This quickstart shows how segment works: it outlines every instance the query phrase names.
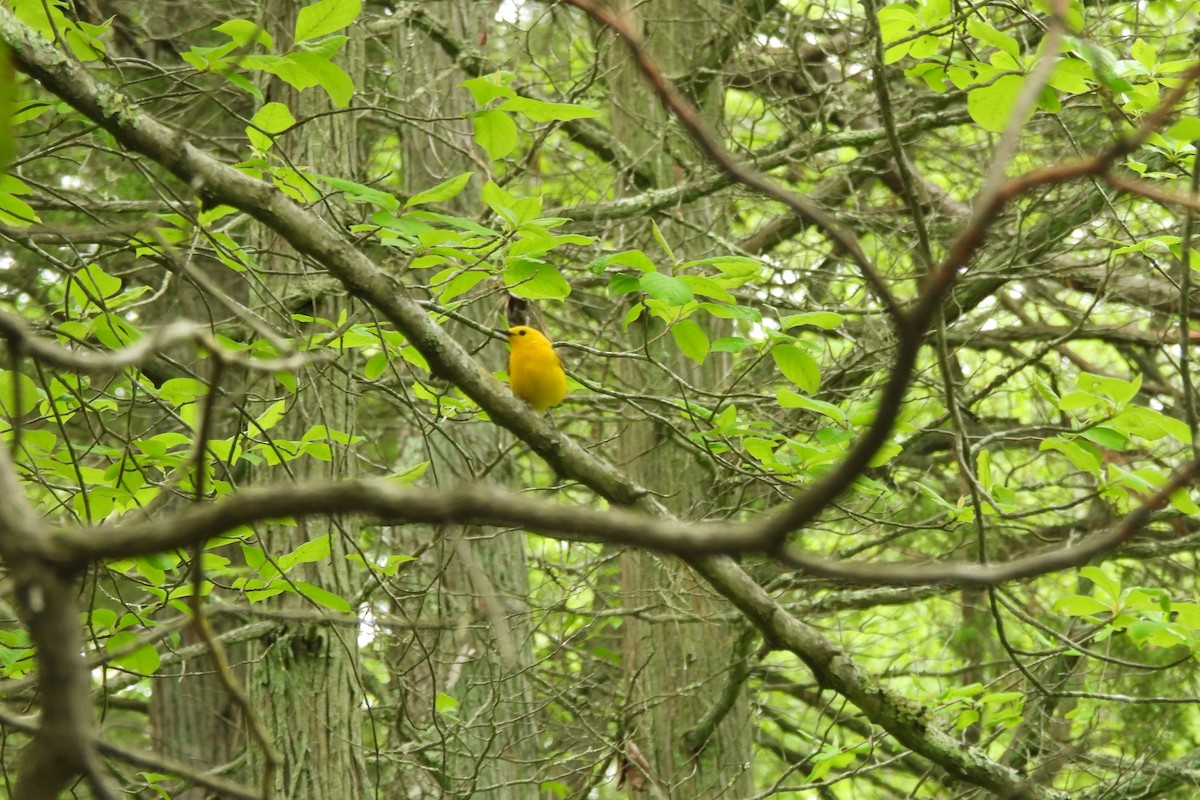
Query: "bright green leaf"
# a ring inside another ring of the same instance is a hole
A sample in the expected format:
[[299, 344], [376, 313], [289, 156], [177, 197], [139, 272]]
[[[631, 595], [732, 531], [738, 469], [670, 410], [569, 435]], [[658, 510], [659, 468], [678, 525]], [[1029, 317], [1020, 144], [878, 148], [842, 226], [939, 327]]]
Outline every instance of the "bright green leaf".
[[269, 33], [251, 20], [239, 18], [235, 18], [226, 21], [215, 27], [215, 31], [223, 33], [228, 36], [239, 46], [245, 46], [252, 43], [260, 44], [271, 50], [273, 46], [273, 39]]
[[710, 345], [708, 337], [700, 326], [695, 322], [689, 319], [685, 319], [674, 324], [670, 330], [677, 345], [683, 354], [698, 364], [703, 363], [709, 351]]
[[396, 212], [399, 208], [399, 200], [389, 192], [378, 189], [338, 177], [322, 175], [314, 175], [330, 186], [346, 195], [349, 200], [357, 202], [363, 202], [375, 205], [390, 212]]
[[807, 312], [783, 317], [780, 321], [780, 326], [784, 331], [796, 327], [808, 325], [827, 330], [833, 330], [840, 326], [844, 319], [842, 315], [834, 312]]
[[665, 302], [673, 306], [680, 306], [694, 299], [693, 293], [686, 283], [672, 276], [657, 272], [648, 272], [641, 276], [639, 283], [640, 288], [648, 296]]
[[986, 22], [972, 16], [967, 23], [967, 30], [969, 34], [977, 39], [993, 46], [1012, 57], [1014, 61], [1019, 61], [1021, 56], [1020, 47], [1016, 39], [998, 30]]
[[801, 395], [788, 389], [781, 389], [776, 394], [777, 402], [784, 408], [800, 408], [812, 411], [830, 418], [842, 425], [848, 424], [848, 420], [841, 409], [830, 403]]
[[361, 10], [361, 0], [320, 0], [314, 4], [301, 8], [298, 15], [293, 38], [298, 43], [319, 37], [347, 27], [357, 19]]
[[1119, 600], [1121, 593], [1121, 584], [1110, 576], [1099, 567], [1091, 566], [1086, 566], [1079, 569], [1080, 576], [1092, 581], [1112, 602]]
[[584, 118], [593, 118], [599, 116], [599, 112], [584, 106], [571, 104], [548, 102], [517, 96], [509, 99], [498, 106], [499, 110], [521, 113], [536, 122], [566, 121]]
[[563, 300], [571, 293], [571, 286], [554, 267], [544, 262], [524, 259], [512, 259], [504, 272], [504, 281], [509, 292], [519, 297], [536, 300]]
[[262, 107], [253, 117], [250, 124], [245, 129], [248, 138], [252, 146], [261, 153], [269, 150], [275, 141], [276, 135], [291, 128], [297, 122], [286, 105], [276, 102], [271, 102]]
[[262, 432], [270, 429], [282, 419], [286, 410], [286, 400], [279, 400], [271, 405], [268, 409], [258, 416], [254, 428], [255, 433]]
[[427, 204], [443, 202], [457, 197], [462, 191], [474, 173], [470, 172], [464, 172], [429, 189], [416, 193], [406, 201], [405, 208]]
[[474, 126], [474, 135], [477, 142], [493, 161], [505, 158], [516, 148], [518, 141], [518, 130], [516, 125], [508, 114], [494, 109], [474, 113], [470, 115]]
[[797, 386], [810, 395], [816, 393], [819, 388], [820, 378], [819, 368], [815, 360], [805, 351], [793, 345], [781, 344], [772, 349], [772, 355], [776, 364], [784, 375]]
[[1017, 75], [1005, 75], [988, 85], [972, 89], [968, 93], [968, 112], [973, 120], [986, 130], [993, 132], [1002, 132], [1007, 125], [1018, 96], [1024, 84], [1024, 78]]
[[1053, 450], [1061, 453], [1078, 469], [1096, 474], [1100, 473], [1101, 459], [1099, 452], [1089, 443], [1059, 437], [1043, 440], [1039, 446], [1039, 451]]
[[1056, 612], [1066, 614], [1070, 616], [1089, 616], [1099, 614], [1106, 614], [1112, 611], [1111, 606], [1091, 596], [1077, 595], [1066, 595], [1055, 601], [1053, 608]]
[[15, 374], [7, 370], [0, 370], [0, 408], [6, 423], [16, 418], [23, 417], [35, 410], [41, 398], [40, 392], [36, 384], [27, 376], [22, 373]]
[[342, 68], [327, 58], [316, 53], [296, 52], [291, 55], [292, 61], [301, 68], [310, 78], [315, 86], [319, 85], [327, 94], [335, 107], [344, 109], [352, 97], [355, 89], [352, 79]]
[[1200, 140], [1200, 119], [1193, 116], [1189, 116], [1180, 120], [1173, 125], [1166, 131], [1165, 135], [1175, 140], [1186, 142], [1194, 142]]
[[[410, 484], [415, 482], [423, 476], [430, 466], [429, 460], [420, 462], [412, 467], [397, 473], [388, 476], [389, 480], [404, 484]], [[411, 556], [406, 558], [411, 561]]]
[[311, 600], [319, 605], [341, 613], [349, 614], [353, 612], [353, 608], [348, 601], [338, 595], [319, 587], [303, 581], [292, 581], [298, 593]]
[[512, 98], [516, 96], [515, 92], [507, 85], [515, 76], [510, 72], [501, 71], [463, 81], [460, 85], [469, 90], [477, 106], [481, 108], [497, 97]]

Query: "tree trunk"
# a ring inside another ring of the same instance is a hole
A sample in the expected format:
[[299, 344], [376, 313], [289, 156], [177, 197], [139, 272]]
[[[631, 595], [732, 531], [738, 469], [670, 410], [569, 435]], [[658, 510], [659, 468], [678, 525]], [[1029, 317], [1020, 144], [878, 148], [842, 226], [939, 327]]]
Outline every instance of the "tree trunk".
[[[626, 551], [621, 558], [622, 603], [632, 607], [650, 606], [671, 622], [629, 618], [622, 623], [624, 669], [632, 684], [623, 759], [633, 797], [703, 798], [720, 796], [745, 797], [753, 793], [753, 776], [750, 770], [752, 726], [744, 683], [745, 648], [739, 628], [713, 619], [726, 605], [694, 572], [676, 560], [640, 551]], [[671, 186], [690, 171], [696, 150], [671, 120], [619, 41], [610, 44], [610, 87], [613, 131], [652, 170], [660, 187]], [[669, 508], [682, 518], [702, 518], [715, 501], [712, 473], [694, 451], [654, 421], [627, 422], [618, 439], [620, 462], [637, 483], [662, 493]], [[693, 75], [697, 62], [693, 45], [714, 33], [706, 21], [719, 18], [718, 4], [655, 0], [646, 4], [615, 0], [609, 4], [638, 29], [644, 20], [653, 20], [651, 52], [666, 76]], [[718, 386], [728, 367], [722, 356], [711, 354], [701, 367], [683, 357], [658, 321], [632, 324], [627, 333], [641, 339], [628, 349], [645, 350], [693, 386]], [[622, 360], [616, 372], [624, 390], [636, 392], [663, 377], [640, 361]], [[694, 233], [659, 221], [671, 246], [681, 258], [690, 249], [701, 251], [708, 243], [684, 241]], [[700, 229], [712, 226], [713, 208], [698, 205], [688, 213]], [[720, 104], [721, 87], [713, 82], [699, 103]], [[647, 253], [657, 250], [644, 228], [627, 233], [646, 242]], [[697, 318], [712, 333], [717, 326]]]
[[[275, 796], [285, 798], [357, 798], [374, 794], [365, 781], [362, 710], [366, 703], [359, 677], [357, 628], [314, 623], [280, 625], [247, 671], [247, 693], [267, 735], [281, 751], [273, 782]], [[357, 552], [354, 529], [345, 519], [313, 518], [296, 525], [263, 526], [257, 543], [276, 556], [328, 536], [329, 557], [295, 565], [287, 574], [297, 591], [286, 591], [266, 601], [274, 608], [302, 611], [317, 617], [329, 610], [299, 594], [298, 581], [315, 586], [356, 604], [362, 581], [353, 575], [347, 555]], [[356, 179], [360, 172], [355, 114], [335, 114], [327, 96], [317, 88], [300, 93], [281, 81], [271, 80], [266, 91], [268, 101], [283, 102], [303, 124], [277, 143], [292, 165], [311, 165], [313, 171]], [[289, 312], [331, 321], [350, 311], [347, 297], [324, 291], [325, 274], [296, 256], [272, 234], [262, 230], [259, 237], [260, 262], [266, 270], [263, 314], [283, 311], [277, 324], [298, 342], [330, 333], [326, 325], [294, 323]], [[357, 430], [350, 352], [343, 351], [339, 370], [328, 364], [310, 366], [296, 374], [297, 389], [288, 400], [289, 411], [268, 436], [296, 441], [314, 424], [352, 435]], [[333, 448], [329, 462], [306, 456], [285, 463], [289, 479], [312, 479], [345, 480], [359, 472], [352, 448]], [[299, 6], [291, 0], [266, 0], [262, 16], [280, 48], [287, 46]], [[362, 36], [352, 33], [338, 61], [360, 86], [362, 70]], [[266, 750], [254, 743], [250, 748], [253, 777], [269, 766]], [[279, 393], [272, 381], [258, 389], [268, 399]], [[279, 480], [281, 467], [274, 467], [268, 480]]]
[[[433, 531], [409, 528], [402, 532], [397, 549], [407, 553], [419, 551], [432, 536], [438, 544], [399, 578], [396, 595], [411, 598], [400, 611], [406, 618], [437, 621], [433, 629], [415, 630], [391, 649], [392, 673], [402, 677], [401, 738], [438, 738], [445, 763], [426, 766], [429, 788], [438, 783], [444, 795], [482, 800], [525, 800], [538, 796], [538, 707], [528, 673], [533, 663], [527, 556], [522, 532], [489, 532], [453, 526]], [[438, 79], [456, 66], [426, 30], [431, 23], [460, 40], [473, 42], [494, 23], [494, 6], [463, 0], [422, 3], [419, 20], [396, 34], [398, 94], [407, 101], [404, 111], [413, 120], [431, 120], [401, 131], [402, 170], [406, 192], [417, 192], [478, 166], [471, 156], [476, 147], [465, 115], [474, 109], [468, 93], [454, 80]], [[519, 487], [510, 434], [494, 425], [465, 425], [452, 433], [437, 429], [413, 450], [428, 448], [432, 481], [443, 485], [482, 480]], [[461, 340], [483, 345], [477, 356], [489, 369], [503, 369], [507, 351], [501, 342], [483, 340], [477, 332], [452, 321], [447, 323]], [[479, 183], [472, 181], [457, 198], [441, 206], [469, 219], [480, 214]], [[459, 311], [492, 328], [504, 325], [503, 312], [493, 300], [463, 306]], [[429, 126], [439, 126], [436, 135], [430, 135]]]

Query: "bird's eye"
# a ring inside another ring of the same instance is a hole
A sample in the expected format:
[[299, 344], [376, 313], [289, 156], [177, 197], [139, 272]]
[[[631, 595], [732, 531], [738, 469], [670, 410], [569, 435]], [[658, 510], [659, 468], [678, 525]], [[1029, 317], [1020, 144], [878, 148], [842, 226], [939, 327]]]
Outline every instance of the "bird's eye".
[[524, 336], [526, 335], [526, 331], [522, 330], [523, 331], [519, 331], [519, 335]]

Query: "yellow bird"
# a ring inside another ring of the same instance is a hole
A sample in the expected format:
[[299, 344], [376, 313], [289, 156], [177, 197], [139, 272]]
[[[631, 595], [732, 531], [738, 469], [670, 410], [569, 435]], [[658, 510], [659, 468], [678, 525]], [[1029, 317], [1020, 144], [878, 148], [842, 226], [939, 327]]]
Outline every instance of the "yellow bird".
[[541, 413], [562, 403], [567, 391], [567, 379], [560, 360], [549, 339], [536, 329], [528, 326], [520, 325], [496, 331], [507, 336], [511, 349], [508, 365], [509, 385], [512, 392], [525, 401], [536, 411]]

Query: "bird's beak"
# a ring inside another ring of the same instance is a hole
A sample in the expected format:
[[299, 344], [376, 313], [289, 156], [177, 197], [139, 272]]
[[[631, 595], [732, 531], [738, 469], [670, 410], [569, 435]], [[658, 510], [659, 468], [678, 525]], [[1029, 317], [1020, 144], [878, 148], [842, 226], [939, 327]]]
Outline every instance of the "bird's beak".
[[507, 329], [494, 328], [492, 330], [499, 334], [500, 334], [506, 338], [510, 335]]

